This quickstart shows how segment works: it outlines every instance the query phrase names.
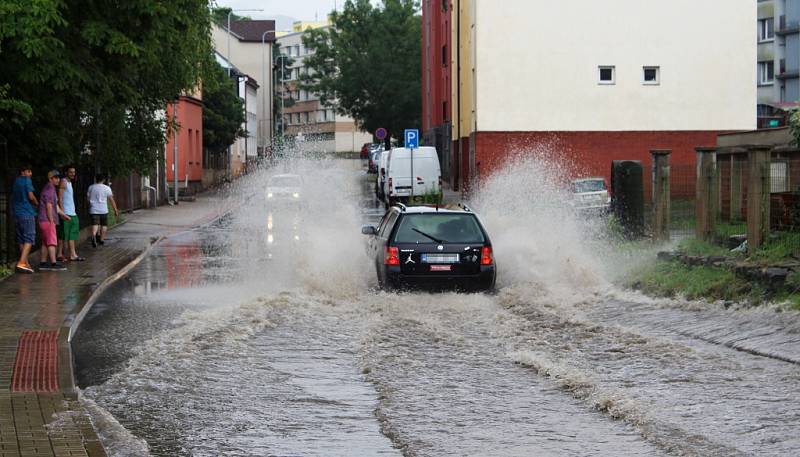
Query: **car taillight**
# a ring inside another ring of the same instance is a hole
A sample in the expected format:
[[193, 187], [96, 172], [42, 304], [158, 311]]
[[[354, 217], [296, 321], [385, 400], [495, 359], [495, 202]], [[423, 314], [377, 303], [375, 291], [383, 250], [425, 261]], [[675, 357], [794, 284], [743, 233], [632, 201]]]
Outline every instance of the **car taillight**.
[[396, 247], [387, 247], [385, 253], [384, 265], [400, 265], [399, 253], [399, 249]]
[[481, 260], [480, 264], [483, 265], [492, 265], [493, 263], [492, 247], [483, 247], [481, 251]]

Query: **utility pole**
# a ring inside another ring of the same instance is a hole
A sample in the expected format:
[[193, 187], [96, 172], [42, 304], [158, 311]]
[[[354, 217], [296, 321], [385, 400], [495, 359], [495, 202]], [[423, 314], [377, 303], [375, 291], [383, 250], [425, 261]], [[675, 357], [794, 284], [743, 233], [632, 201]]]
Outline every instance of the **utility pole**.
[[247, 87], [248, 77], [244, 75], [242, 79], [243, 81], [244, 109], [245, 125], [245, 130], [246, 134], [245, 139], [244, 169], [244, 173], [248, 174], [249, 169], [248, 162], [248, 158], [249, 148], [248, 141], [250, 133], [248, 128], [249, 126], [248, 114], [247, 103]]
[[180, 99], [176, 97], [173, 107], [173, 122], [174, 126], [173, 137], [173, 173], [174, 195], [174, 202], [176, 206], [179, 202], [178, 195], [179, 191], [178, 190], [178, 128], [177, 124], [178, 116], [178, 104]]
[[[269, 105], [267, 103], [267, 91], [271, 94], [273, 93], [272, 88], [272, 84], [274, 84], [271, 71], [270, 85], [266, 85], [265, 47], [265, 39], [269, 31], [262, 32], [262, 84], [265, 84], [266, 89], [262, 89], [262, 107], [266, 118], [266, 113], [271, 113], [266, 124], [269, 125], [269, 137], [272, 138], [272, 122], [273, 116], [271, 99]], [[261, 125], [261, 130], [260, 141], [262, 148], [267, 146], [266, 145], [264, 122], [262, 120]], [[271, 61], [272, 63], [272, 56], [270, 56]]]

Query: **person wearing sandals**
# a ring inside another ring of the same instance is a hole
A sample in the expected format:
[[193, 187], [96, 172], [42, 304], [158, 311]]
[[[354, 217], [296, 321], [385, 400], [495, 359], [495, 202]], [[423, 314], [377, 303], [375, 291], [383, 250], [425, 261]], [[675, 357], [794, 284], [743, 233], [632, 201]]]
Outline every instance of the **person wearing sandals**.
[[[68, 165], [65, 169], [65, 175], [61, 179], [58, 191], [59, 199], [64, 214], [70, 218], [62, 219], [58, 233], [58, 255], [57, 260], [62, 262], [67, 261], [84, 261], [85, 259], [77, 254], [76, 245], [79, 238], [79, 220], [76, 211], [72, 182], [76, 179], [76, 168]], [[69, 257], [64, 256], [64, 250], [68, 250]]]
[[71, 219], [61, 209], [58, 201], [56, 189], [60, 181], [60, 174], [57, 170], [48, 171], [48, 182], [40, 194], [40, 201], [38, 219], [41, 241], [41, 257], [40, 270], [62, 271], [67, 269], [62, 263], [57, 261], [56, 257], [57, 237], [56, 232], [59, 221], [59, 216], [61, 216], [66, 220]]
[[36, 207], [39, 204], [35, 196], [31, 179], [32, 173], [32, 168], [28, 164], [20, 168], [20, 173], [13, 186], [12, 195], [12, 207], [14, 214], [16, 239], [20, 249], [20, 257], [16, 265], [15, 271], [19, 273], [24, 273], [29, 274], [34, 272], [33, 268], [29, 265], [28, 257], [36, 237]]

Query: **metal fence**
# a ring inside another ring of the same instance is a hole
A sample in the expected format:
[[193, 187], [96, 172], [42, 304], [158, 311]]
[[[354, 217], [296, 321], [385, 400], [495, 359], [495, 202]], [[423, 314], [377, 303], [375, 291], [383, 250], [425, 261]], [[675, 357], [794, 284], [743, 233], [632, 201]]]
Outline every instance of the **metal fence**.
[[[13, 213], [11, 206], [11, 195], [13, 184], [18, 174], [13, 170], [5, 169], [0, 176], [0, 264], [5, 264], [15, 261], [18, 255], [18, 247], [15, 240]], [[126, 177], [113, 180], [111, 186], [114, 193], [114, 197], [120, 211], [125, 212], [141, 209], [143, 205], [142, 178], [137, 173]], [[73, 183], [76, 211], [79, 217], [80, 227], [84, 229], [89, 223], [88, 202], [85, 196], [90, 185], [94, 183], [94, 170], [90, 168], [77, 168], [77, 176]], [[37, 197], [46, 183], [45, 172], [37, 170], [32, 178]]]
[[670, 237], [674, 239], [681, 239], [694, 236], [696, 225], [696, 186], [697, 176], [695, 164], [689, 165], [674, 165], [670, 167], [670, 185], [671, 195], [669, 225], [669, 229]]
[[[694, 236], [696, 223], [696, 206], [695, 202], [696, 186], [696, 167], [692, 164], [670, 165], [669, 177], [670, 189], [670, 210], [668, 226], [669, 235], [671, 239], [682, 239]], [[644, 221], [646, 233], [654, 234], [655, 228], [655, 203], [653, 195], [654, 191], [653, 186], [654, 170], [645, 169], [642, 178], [644, 201]]]
[[749, 239], [750, 254], [767, 260], [792, 257], [800, 258], [800, 150], [793, 148], [762, 148], [763, 155], [754, 154], [752, 149], [738, 148], [719, 149], [715, 154], [716, 176], [712, 192], [717, 192], [718, 202], [710, 217], [714, 219], [711, 241], [731, 247], [741, 243], [750, 232], [752, 238], [754, 231], [763, 235], [755, 247]]

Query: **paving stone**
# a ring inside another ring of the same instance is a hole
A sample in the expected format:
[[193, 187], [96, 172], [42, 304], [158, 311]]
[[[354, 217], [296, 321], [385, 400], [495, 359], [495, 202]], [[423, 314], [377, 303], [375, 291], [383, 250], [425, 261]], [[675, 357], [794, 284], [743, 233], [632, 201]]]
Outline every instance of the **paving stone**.
[[[67, 456], [106, 457], [105, 452], [93, 428], [87, 413], [76, 399], [73, 386], [60, 385], [61, 393], [30, 392], [26, 393], [12, 392], [12, 381], [20, 338], [24, 331], [51, 331], [69, 327], [75, 317], [99, 284], [122, 268], [160, 237], [211, 221], [219, 216], [224, 209], [213, 196], [204, 196], [195, 202], [140, 212], [126, 217], [127, 223], [111, 230], [111, 236], [116, 240], [95, 250], [86, 243], [79, 246], [79, 252], [87, 258], [87, 262], [69, 263], [67, 272], [38, 272], [32, 275], [13, 275], [0, 283], [0, 301], [3, 305], [3, 311], [0, 315], [0, 457]], [[59, 338], [59, 344], [66, 344], [63, 338]]]

